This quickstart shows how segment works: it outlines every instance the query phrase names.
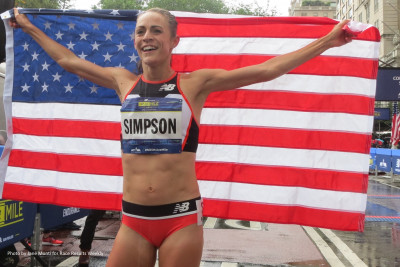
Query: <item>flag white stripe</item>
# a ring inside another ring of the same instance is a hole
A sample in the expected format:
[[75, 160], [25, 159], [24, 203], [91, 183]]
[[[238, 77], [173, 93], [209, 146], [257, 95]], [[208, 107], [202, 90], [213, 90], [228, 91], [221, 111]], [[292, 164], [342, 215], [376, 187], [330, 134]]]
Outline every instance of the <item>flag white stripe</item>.
[[[199, 185], [202, 193], [202, 197], [207, 198], [258, 203], [268, 203], [272, 204], [301, 206], [334, 210], [342, 210], [360, 212], [365, 211], [366, 199], [366, 194], [347, 192], [324, 190], [314, 189], [299, 187], [293, 187], [262, 185], [208, 181], [200, 180]], [[97, 192], [122, 193], [122, 176], [107, 176], [88, 174], [80, 174], [13, 167], [9, 167], [7, 174], [7, 179], [9, 182], [37, 186], [61, 188], [68, 190], [76, 190], [81, 191], [86, 189], [85, 184], [90, 183], [92, 188], [91, 192]], [[36, 178], [41, 176], [41, 180]]]
[[202, 197], [207, 198], [224, 200], [237, 201], [256, 203], [264, 203], [281, 205], [300, 206], [322, 209], [347, 211], [365, 213], [367, 195], [360, 193], [346, 192], [325, 190], [313, 189], [301, 187], [289, 187], [265, 185], [259, 185], [239, 183], [208, 181], [202, 180], [198, 182], [202, 193]]
[[[196, 160], [200, 162], [225, 162], [229, 163], [236, 162], [243, 164], [274, 166], [284, 166], [304, 168], [337, 170], [364, 173], [368, 171], [369, 154], [319, 150], [298, 149], [232, 145], [219, 145], [199, 144]], [[121, 156], [119, 141], [110, 141], [97, 139], [35, 136], [21, 135], [14, 135], [14, 149], [51, 153], [113, 157], [116, 158]]]
[[6, 178], [7, 182], [30, 185], [31, 186], [38, 186], [69, 189], [69, 190], [88, 191], [87, 185], [90, 185], [90, 192], [97, 192], [122, 193], [122, 184], [123, 180], [122, 176], [101, 175], [77, 173], [59, 172], [56, 171], [24, 168], [8, 166]]
[[376, 85], [376, 80], [363, 78], [343, 76], [323, 76], [311, 75], [287, 74], [268, 82], [258, 83], [247, 86], [239, 89], [249, 90], [270, 91], [283, 91], [305, 93], [333, 94], [356, 95], [370, 97], [375, 97]]
[[[316, 40], [317, 39], [303, 38], [259, 38], [211, 37], [182, 37], [178, 46], [173, 51], [174, 54], [201, 54], [205, 55], [220, 54], [231, 54], [238, 55], [242, 54], [247, 55], [278, 55], [288, 53], [303, 47]], [[379, 42], [368, 42], [355, 40], [345, 46], [333, 48], [328, 50], [322, 54], [326, 56], [349, 57], [358, 58], [377, 59], [377, 53], [375, 52], [379, 46]]]
[[[271, 81], [251, 85], [240, 88], [245, 90], [274, 91], [280, 91], [331, 94], [350, 94], [371, 97], [375, 96], [376, 80], [361, 78], [338, 76], [330, 76], [304, 75], [288, 74]], [[60, 119], [83, 120], [95, 121], [120, 122], [120, 106], [76, 104], [60, 103], [32, 103], [14, 102], [12, 105], [12, 111], [13, 117], [26, 118], [51, 119]], [[353, 84], [349, 89], [348, 84]], [[296, 79], [296, 83], [292, 82]]]
[[79, 138], [56, 137], [15, 134], [14, 139], [13, 149], [24, 150], [29, 151], [51, 153], [53, 153], [83, 155], [113, 157], [121, 157], [120, 141], [106, 140], [101, 139]]
[[120, 122], [120, 106], [108, 105], [71, 104], [59, 103], [30, 103], [14, 102], [12, 106], [13, 117], [21, 118], [44, 119], [57, 119], [80, 120], [95, 121], [116, 122]]
[[236, 145], [217, 145], [199, 144], [196, 160], [199, 162], [220, 162], [259, 165], [270, 166], [283, 166], [314, 169], [321, 169], [343, 171], [362, 173], [367, 173], [369, 166], [369, 154], [319, 150], [295, 149], [283, 148]]
[[[373, 116], [362, 115], [341, 113], [288, 111], [284, 110], [242, 109], [236, 108], [204, 108], [202, 112], [201, 124], [250, 126], [255, 125], [259, 127], [271, 127], [305, 129], [366, 133], [372, 130]], [[97, 121], [103, 120], [109, 122], [120, 123], [120, 113], [119, 108], [96, 105], [94, 108], [86, 110], [84, 105], [75, 105], [65, 106], [65, 104], [55, 104], [43, 105], [27, 103], [15, 103], [13, 106], [14, 117], [19, 118], [48, 119], [59, 119]], [[58, 112], [52, 112], [55, 108]]]
[[256, 125], [259, 127], [266, 127], [289, 128], [315, 130], [340, 131], [347, 132], [367, 133], [371, 132], [374, 116], [339, 113], [328, 113], [292, 111], [280, 110], [252, 109], [226, 108], [203, 108], [200, 124], [213, 125], [226, 125], [249, 126]]

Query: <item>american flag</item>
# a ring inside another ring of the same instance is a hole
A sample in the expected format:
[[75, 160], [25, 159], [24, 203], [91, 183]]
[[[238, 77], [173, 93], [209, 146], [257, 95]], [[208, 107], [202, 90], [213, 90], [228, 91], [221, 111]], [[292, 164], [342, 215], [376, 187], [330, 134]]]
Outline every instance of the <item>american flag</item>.
[[396, 146], [398, 143], [400, 139], [400, 118], [399, 113], [398, 104], [399, 103], [395, 102], [393, 104], [393, 111], [392, 126], [391, 141], [390, 141], [392, 146]]
[[[252, 85], [210, 95], [202, 113], [196, 168], [199, 184], [205, 207], [203, 216], [281, 223], [290, 223], [345, 230], [363, 231], [366, 204], [370, 146], [374, 107], [375, 85], [378, 63], [379, 33], [375, 27], [369, 27], [350, 44], [330, 50], [274, 81]], [[8, 28], [7, 71], [5, 107], [8, 118], [9, 140], [0, 167], [4, 181], [3, 198], [19, 199], [27, 201], [88, 208], [119, 210], [121, 206], [122, 178], [119, 137], [120, 129], [120, 104], [115, 93], [64, 71], [55, 63], [22, 31]], [[259, 63], [275, 56], [295, 50], [328, 33], [337, 22], [327, 18], [264, 18], [175, 12], [179, 25], [180, 44], [173, 52], [172, 66], [179, 72], [190, 72], [200, 68], [216, 68], [231, 69]], [[119, 66], [134, 71], [138, 57], [133, 48], [133, 32], [137, 13], [133, 11], [101, 10], [97, 11], [23, 10], [35, 25], [80, 56], [103, 66]]]

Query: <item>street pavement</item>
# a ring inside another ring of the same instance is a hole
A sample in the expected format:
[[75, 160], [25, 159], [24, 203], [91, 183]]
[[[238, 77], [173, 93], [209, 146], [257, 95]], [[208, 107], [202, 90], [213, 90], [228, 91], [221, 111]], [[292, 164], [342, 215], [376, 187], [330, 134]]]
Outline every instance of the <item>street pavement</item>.
[[[400, 266], [400, 177], [379, 176], [371, 175], [369, 183], [365, 228], [363, 233], [355, 232], [335, 231], [326, 229], [289, 225], [205, 218], [204, 223], [205, 232], [204, 237], [205, 241], [201, 267], [251, 267], [280, 266]], [[56, 238], [65, 241], [62, 247], [42, 246], [41, 252], [41, 258], [51, 266], [62, 266], [71, 267], [78, 266], [79, 246], [79, 239], [81, 231], [59, 230], [52, 233]], [[120, 224], [120, 213], [107, 213], [106, 218], [100, 221], [96, 231], [95, 239], [92, 245], [92, 253], [90, 266], [104, 266]], [[16, 246], [20, 256], [19, 266], [31, 266], [31, 257], [26, 249], [17, 242]], [[74, 222], [83, 227], [85, 218]]]

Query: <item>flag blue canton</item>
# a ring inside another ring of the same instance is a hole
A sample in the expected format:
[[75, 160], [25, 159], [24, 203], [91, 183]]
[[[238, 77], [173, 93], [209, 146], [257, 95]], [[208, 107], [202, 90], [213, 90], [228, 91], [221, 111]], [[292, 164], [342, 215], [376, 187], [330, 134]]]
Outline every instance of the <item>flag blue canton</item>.
[[[134, 40], [134, 31], [136, 24], [135, 12], [130, 20], [116, 20], [111, 17], [117, 15], [119, 11], [102, 11], [110, 19], [100, 20], [95, 17], [70, 15], [65, 13], [43, 15], [39, 16], [27, 14], [32, 23], [47, 34], [51, 38], [66, 47], [80, 57], [101, 66], [108, 67], [120, 67], [135, 72], [137, 62], [139, 58], [133, 44]], [[46, 52], [28, 35], [19, 29], [14, 31], [14, 46], [15, 62], [19, 62], [14, 68], [14, 78], [13, 102], [51, 102], [74, 103], [103, 104], [111, 104], [120, 105], [120, 102], [114, 90], [109, 90], [68, 72], [64, 70], [48, 56]]]
[[393, 115], [398, 114], [399, 114], [398, 104], [399, 103], [395, 102], [393, 104]]

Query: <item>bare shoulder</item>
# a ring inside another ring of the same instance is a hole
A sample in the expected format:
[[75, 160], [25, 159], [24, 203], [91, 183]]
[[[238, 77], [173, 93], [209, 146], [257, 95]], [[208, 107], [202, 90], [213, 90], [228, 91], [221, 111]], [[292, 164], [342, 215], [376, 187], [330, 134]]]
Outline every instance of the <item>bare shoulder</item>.
[[124, 68], [114, 67], [108, 68], [110, 72], [111, 71], [116, 83], [117, 83], [117, 93], [122, 101], [123, 100], [125, 96], [129, 91], [137, 80], [138, 80], [139, 76], [128, 70]]
[[186, 83], [190, 83], [191, 88], [199, 88], [199, 90], [203, 91], [207, 89], [208, 83], [217, 77], [221, 72], [225, 72], [225, 70], [219, 69], [199, 69], [201, 70], [197, 70], [190, 73], [184, 74], [181, 75], [181, 82]]
[[182, 75], [189, 79], [195, 79], [202, 80], [206, 81], [222, 72], [226, 71], [225, 70], [219, 69], [198, 69], [200, 70], [193, 71], [193, 72]]
[[203, 69], [192, 72], [188, 75], [186, 79], [190, 81], [190, 86], [196, 88], [198, 93], [203, 95], [207, 95], [212, 92], [233, 89], [237, 88], [243, 85], [244, 77], [243, 73], [245, 73], [244, 69], [238, 69], [229, 71], [224, 69]]

